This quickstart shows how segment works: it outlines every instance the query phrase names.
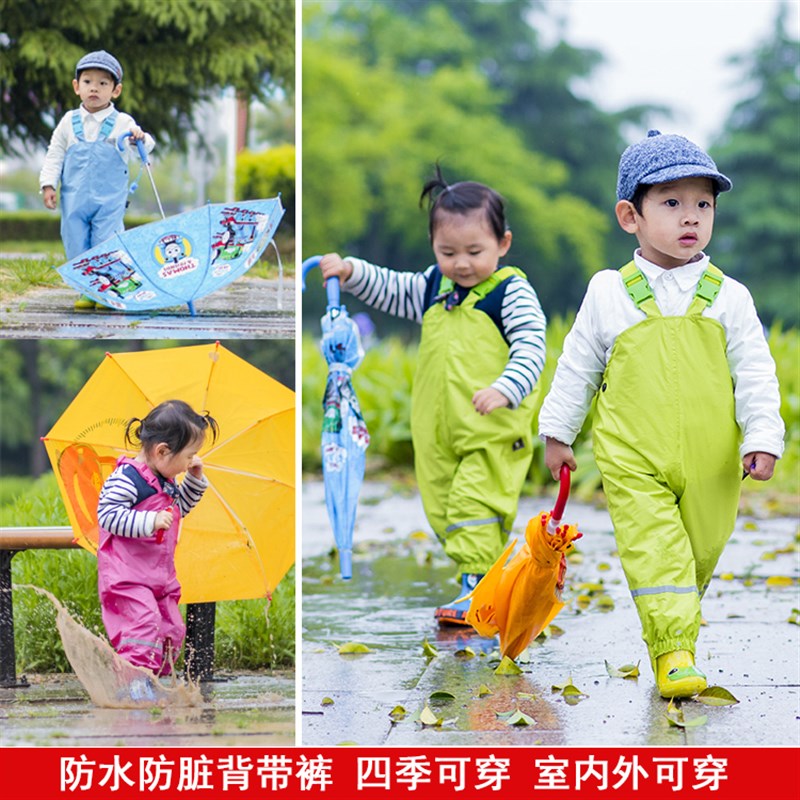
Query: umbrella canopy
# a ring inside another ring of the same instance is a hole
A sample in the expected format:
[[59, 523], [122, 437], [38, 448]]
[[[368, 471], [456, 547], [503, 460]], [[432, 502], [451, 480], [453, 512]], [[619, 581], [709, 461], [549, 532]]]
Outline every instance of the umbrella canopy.
[[65, 282], [92, 300], [119, 310], [135, 312], [154, 310], [184, 304], [194, 313], [194, 301], [228, 284], [245, 273], [258, 259], [273, 237], [284, 212], [279, 197], [226, 204], [213, 204], [125, 231], [90, 249], [57, 269]]
[[271, 593], [294, 562], [295, 454], [295, 393], [217, 343], [130, 353], [108, 354], [43, 440], [55, 472], [77, 543], [96, 553], [99, 537], [96, 510], [100, 489], [121, 455], [135, 455], [123, 439], [127, 422], [134, 417], [142, 418], [154, 407], [167, 399], [182, 399], [199, 412], [207, 411], [217, 420], [220, 432], [215, 444], [207, 441], [200, 452], [209, 486], [200, 502], [182, 523], [175, 559], [184, 602], [191, 603], [264, 597]]
[[573, 525], [559, 525], [569, 492], [570, 472], [565, 465], [561, 471], [561, 486], [558, 500], [552, 512], [542, 514], [530, 520], [526, 529], [525, 542], [515, 556], [507, 560], [516, 543], [511, 543], [468, 597], [472, 601], [466, 619], [482, 636], [491, 637], [499, 633], [501, 654], [514, 660], [557, 615], [564, 606], [561, 598], [566, 569], [566, 553], [574, 547], [573, 542], [582, 536]]
[[[327, 509], [339, 555], [341, 577], [346, 580], [352, 578], [352, 542], [360, 488], [363, 481], [369, 436], [351, 380], [352, 372], [362, 360], [364, 354], [357, 325], [339, 301], [339, 283], [337, 278], [329, 278], [326, 284], [328, 295], [327, 313], [321, 319], [322, 332], [321, 349], [329, 367], [323, 402], [323, 414], [321, 450]], [[302, 269], [303, 279], [308, 271], [319, 264], [320, 257], [313, 257], [304, 261]]]

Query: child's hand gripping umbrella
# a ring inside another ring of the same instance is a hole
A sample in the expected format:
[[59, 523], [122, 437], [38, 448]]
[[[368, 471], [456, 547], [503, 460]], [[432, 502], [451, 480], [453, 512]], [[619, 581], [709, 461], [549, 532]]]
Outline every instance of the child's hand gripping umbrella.
[[570, 470], [565, 464], [560, 472], [560, 489], [556, 505], [550, 513], [543, 513], [528, 522], [524, 544], [517, 554], [506, 563], [515, 543], [510, 544], [473, 591], [465, 599], [470, 598], [471, 604], [466, 619], [481, 636], [491, 637], [499, 633], [501, 655], [515, 659], [528, 645], [557, 615], [563, 607], [561, 597], [566, 569], [566, 553], [572, 549], [574, 541], [582, 536], [573, 525], [560, 525], [570, 488]]

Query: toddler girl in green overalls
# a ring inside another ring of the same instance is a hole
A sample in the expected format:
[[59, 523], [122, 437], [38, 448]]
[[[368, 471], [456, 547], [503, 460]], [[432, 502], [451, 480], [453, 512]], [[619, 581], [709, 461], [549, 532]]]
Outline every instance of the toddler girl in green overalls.
[[633, 261], [620, 270], [605, 270], [594, 275], [564, 346], [551, 387], [539, 415], [539, 432], [546, 441], [546, 464], [556, 478], [562, 465], [577, 467], [571, 447], [596, 396], [593, 441], [622, 564], [640, 619], [660, 694], [664, 697], [688, 697], [706, 688], [706, 677], [693, 662], [701, 619], [700, 602], [735, 523], [742, 474], [768, 481], [783, 450], [784, 429], [775, 367], [748, 289], [714, 267], [703, 250], [711, 239], [717, 194], [732, 187], [707, 154], [683, 137], [651, 131], [648, 138], [628, 148], [620, 159], [616, 213], [620, 226], [640, 242]]
[[[329, 253], [320, 262], [323, 278], [339, 277], [345, 290], [382, 311], [420, 322], [423, 328], [412, 392], [411, 430], [415, 456], [415, 469], [426, 516], [448, 555], [456, 562], [461, 580], [460, 597], [470, 592], [501, 553], [516, 515], [518, 499], [530, 464], [533, 408], [531, 393], [545, 362], [545, 320], [537, 296], [521, 270], [498, 264], [511, 247], [512, 235], [506, 224], [503, 200], [493, 189], [473, 181], [447, 185], [437, 167], [436, 177], [424, 186], [420, 201], [429, 200], [429, 235], [437, 263], [420, 272], [401, 272]], [[443, 604], [434, 613], [441, 624], [465, 624], [469, 602]]]

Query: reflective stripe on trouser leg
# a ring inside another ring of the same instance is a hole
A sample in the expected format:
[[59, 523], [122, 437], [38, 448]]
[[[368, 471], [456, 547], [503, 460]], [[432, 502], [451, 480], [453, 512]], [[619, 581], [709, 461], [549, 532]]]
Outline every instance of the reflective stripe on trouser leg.
[[172, 664], [169, 660], [177, 661], [184, 642], [186, 627], [179, 609], [180, 587], [176, 580], [169, 586], [166, 594], [157, 600], [157, 603], [161, 618], [161, 624], [160, 633], [162, 646], [166, 646], [168, 640], [173, 651], [170, 656], [165, 650], [162, 655], [162, 663], [159, 675], [169, 675], [172, 671]]
[[665, 485], [649, 475], [628, 471], [621, 480], [614, 470], [606, 467], [603, 482], [621, 561], [642, 625], [642, 635], [652, 660], [663, 653], [678, 650], [688, 650], [694, 654], [701, 618], [694, 554], [674, 493]]
[[516, 516], [519, 493], [529, 465], [529, 458], [524, 455], [517, 458], [503, 456], [511, 451], [510, 445], [470, 451], [460, 458], [447, 461], [442, 450], [438, 451], [436, 460], [426, 459], [426, 464], [417, 466], [423, 502], [428, 519], [442, 543], [447, 554], [456, 562], [461, 573], [484, 574], [494, 563], [505, 547], [509, 530]]

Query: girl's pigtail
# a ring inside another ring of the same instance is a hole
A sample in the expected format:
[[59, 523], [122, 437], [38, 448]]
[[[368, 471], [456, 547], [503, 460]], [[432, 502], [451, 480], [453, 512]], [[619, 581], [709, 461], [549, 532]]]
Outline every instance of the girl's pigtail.
[[129, 446], [134, 447], [135, 445], [134, 440], [131, 436], [131, 430], [138, 422], [138, 427], [134, 430], [133, 435], [138, 442], [141, 442], [141, 434], [143, 422], [144, 421], [139, 418], [134, 417], [128, 421], [125, 431], [124, 440]]

